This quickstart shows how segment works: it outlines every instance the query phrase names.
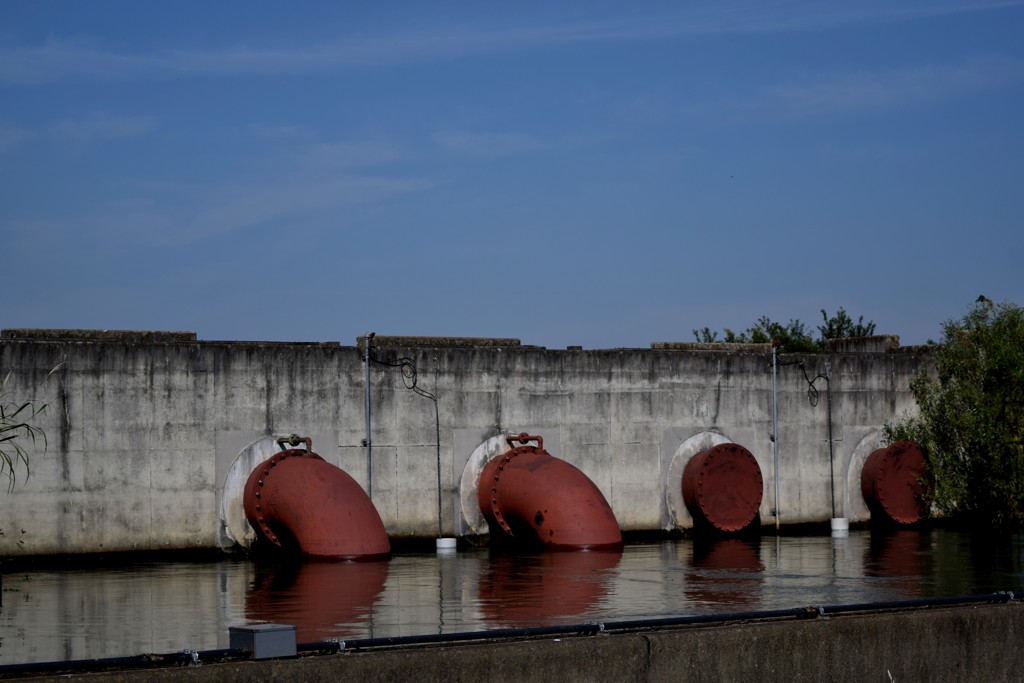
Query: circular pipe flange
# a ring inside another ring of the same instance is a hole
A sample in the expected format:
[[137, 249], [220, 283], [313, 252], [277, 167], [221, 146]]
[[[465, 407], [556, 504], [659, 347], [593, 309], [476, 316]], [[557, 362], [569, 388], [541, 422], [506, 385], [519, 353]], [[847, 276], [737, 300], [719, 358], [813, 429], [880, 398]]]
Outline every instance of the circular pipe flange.
[[927, 508], [922, 499], [923, 488], [921, 481], [925, 465], [923, 452], [918, 444], [908, 441], [901, 441], [884, 448], [875, 450], [867, 459], [861, 472], [861, 487], [863, 496], [872, 514], [881, 520], [902, 525], [909, 525], [918, 522], [927, 515]]
[[743, 446], [733, 443], [722, 443], [693, 456], [684, 469], [681, 486], [685, 505], [696, 522], [700, 522], [722, 532], [739, 532], [748, 527], [756, 518], [763, 496], [763, 480], [760, 468], [752, 454]]

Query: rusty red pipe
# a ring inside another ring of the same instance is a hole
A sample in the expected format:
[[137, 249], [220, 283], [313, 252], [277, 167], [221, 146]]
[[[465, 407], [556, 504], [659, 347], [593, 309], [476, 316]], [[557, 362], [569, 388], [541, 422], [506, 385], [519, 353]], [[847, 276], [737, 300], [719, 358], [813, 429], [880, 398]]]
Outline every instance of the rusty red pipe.
[[751, 527], [757, 518], [763, 495], [763, 480], [759, 465], [749, 450], [736, 443], [723, 443], [693, 456], [685, 466], [681, 486], [684, 503], [694, 520], [695, 528], [727, 533], [736, 533], [744, 531]]
[[919, 445], [909, 441], [900, 441], [871, 453], [865, 462], [861, 474], [862, 494], [871, 512], [873, 520], [898, 525], [910, 525], [918, 522], [927, 516], [928, 510], [923, 498], [923, 486], [921, 482], [925, 467], [924, 455]]
[[247, 519], [259, 538], [273, 545], [287, 549], [294, 543], [305, 556], [345, 559], [370, 559], [390, 555], [390, 543], [382, 521], [372, 502], [356, 481], [341, 469], [324, 461], [319, 455], [302, 449], [290, 449], [277, 454], [258, 466], [250, 475], [244, 488], [243, 503]]
[[541, 437], [522, 434], [507, 438], [511, 450], [492, 460], [483, 468], [477, 489], [479, 507], [491, 531], [492, 540], [518, 546], [538, 545], [551, 550], [609, 550], [622, 548], [623, 543], [621, 530], [610, 506], [595, 484], [580, 470], [568, 463], [552, 456], [544, 449]]

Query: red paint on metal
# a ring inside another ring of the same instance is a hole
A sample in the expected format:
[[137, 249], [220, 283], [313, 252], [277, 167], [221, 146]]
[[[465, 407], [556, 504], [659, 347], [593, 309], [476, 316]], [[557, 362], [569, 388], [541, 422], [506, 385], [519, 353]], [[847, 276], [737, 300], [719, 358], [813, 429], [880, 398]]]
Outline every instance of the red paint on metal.
[[693, 557], [690, 569], [685, 571], [684, 591], [688, 598], [698, 604], [756, 605], [762, 597], [765, 565], [761, 560], [760, 536], [743, 537], [694, 538], [692, 543]]
[[362, 630], [362, 623], [373, 610], [373, 606], [384, 590], [389, 570], [388, 560], [349, 562], [325, 560], [257, 564], [252, 581], [245, 595], [245, 617], [251, 622], [259, 622], [295, 625], [297, 642], [319, 642], [338, 637], [358, 637]]
[[328, 463], [316, 454], [300, 449], [291, 449], [277, 454], [257, 467], [249, 476], [243, 493], [243, 504], [247, 519], [259, 537], [283, 548], [282, 536], [293, 539], [305, 556], [349, 559], [365, 559], [386, 556], [390, 553], [390, 544], [381, 518], [367, 495], [355, 480], [343, 470]]
[[760, 468], [751, 453], [741, 445], [733, 443], [724, 443], [691, 457], [684, 470], [682, 480], [682, 491], [684, 503], [697, 525], [705, 524], [719, 531], [728, 532], [739, 532], [748, 527], [755, 519], [761, 504], [763, 493], [763, 480]]
[[489, 559], [488, 571], [479, 573], [478, 592], [480, 613], [490, 623], [506, 627], [528, 627], [578, 617], [592, 612], [608, 595], [622, 555], [621, 549], [596, 552], [549, 552], [523, 556], [496, 554]]
[[539, 543], [547, 549], [560, 550], [589, 549], [593, 550], [621, 548], [623, 543], [621, 531], [611, 508], [595, 484], [580, 470], [568, 463], [552, 456], [544, 449], [542, 438], [521, 434], [507, 439], [511, 447], [516, 441], [522, 444], [491, 460], [484, 468], [478, 481], [478, 502], [493, 537], [497, 535], [511, 541], [526, 544]]
[[886, 448], [874, 451], [866, 460], [861, 473], [862, 494], [872, 514], [882, 520], [903, 525], [915, 524], [926, 516], [927, 509], [922, 500], [921, 477], [924, 471], [924, 456], [918, 444], [906, 440], [892, 444]]

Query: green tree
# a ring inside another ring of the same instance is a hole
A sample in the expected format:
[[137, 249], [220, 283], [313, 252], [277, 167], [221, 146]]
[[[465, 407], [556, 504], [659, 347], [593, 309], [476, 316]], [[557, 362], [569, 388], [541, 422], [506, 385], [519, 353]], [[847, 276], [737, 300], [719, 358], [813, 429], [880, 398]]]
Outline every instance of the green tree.
[[843, 308], [841, 306], [831, 319], [824, 308], [820, 310], [824, 324], [818, 326], [821, 342], [830, 339], [872, 336], [875, 331], [875, 322], [864, 323], [864, 317], [860, 315], [856, 324]]
[[921, 445], [926, 459], [925, 490], [930, 502], [946, 515], [999, 526], [1019, 526], [1024, 520], [1024, 309], [1010, 303], [996, 304], [981, 296], [962, 319], [943, 323], [943, 341], [934, 348], [934, 367], [922, 369], [910, 384], [919, 408], [918, 415], [902, 417], [884, 428], [889, 440], [913, 440]]
[[824, 350], [826, 339], [873, 335], [875, 328], [874, 322], [864, 323], [862, 315], [856, 324], [841, 306], [834, 317], [830, 318], [824, 309], [820, 310], [825, 324], [817, 328], [821, 336], [816, 340], [803, 322], [797, 319], [792, 319], [786, 325], [771, 320], [768, 316], [763, 316], [757, 320], [755, 324], [746, 330], [738, 333], [728, 328], [723, 328], [723, 338], [719, 339], [718, 332], [706, 327], [693, 330], [694, 338], [701, 343], [713, 343], [721, 341], [728, 343], [765, 343], [778, 342], [782, 351], [789, 352], [816, 352]]
[[6, 476], [8, 481], [8, 491], [13, 490], [17, 477], [17, 470], [19, 465], [23, 466], [27, 478], [30, 472], [28, 454], [25, 446], [28, 441], [33, 447], [38, 440], [42, 440], [45, 449], [46, 439], [44, 431], [34, 424], [34, 420], [47, 408], [47, 404], [40, 404], [34, 401], [17, 401], [12, 398], [6, 388], [11, 375], [9, 372], [0, 383], [0, 476]]

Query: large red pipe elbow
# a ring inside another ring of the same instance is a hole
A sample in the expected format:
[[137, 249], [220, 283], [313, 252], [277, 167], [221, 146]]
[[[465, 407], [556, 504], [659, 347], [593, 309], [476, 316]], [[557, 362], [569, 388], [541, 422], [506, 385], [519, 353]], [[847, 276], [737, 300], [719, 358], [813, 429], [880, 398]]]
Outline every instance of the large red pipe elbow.
[[874, 451], [866, 460], [861, 473], [862, 494], [872, 514], [873, 519], [900, 525], [916, 524], [927, 515], [927, 507], [923, 500], [923, 487], [921, 481], [925, 466], [924, 456], [919, 445], [913, 442], [901, 441], [892, 444], [886, 448]]
[[342, 559], [369, 559], [390, 554], [390, 544], [381, 518], [367, 495], [355, 480], [343, 470], [328, 463], [316, 454], [302, 449], [290, 449], [277, 454], [257, 467], [249, 476], [244, 490], [243, 503], [247, 519], [259, 538], [282, 548], [295, 544], [302, 554], [313, 557], [326, 557]]
[[508, 438], [509, 445], [519, 442], [523, 444], [490, 461], [483, 469], [478, 484], [478, 503], [491, 531], [492, 539], [502, 539], [515, 545], [526, 546], [539, 544], [548, 549], [559, 550], [589, 549], [594, 550], [617, 549], [623, 546], [622, 534], [611, 507], [594, 483], [578, 469], [544, 451], [542, 438], [523, 434]]

